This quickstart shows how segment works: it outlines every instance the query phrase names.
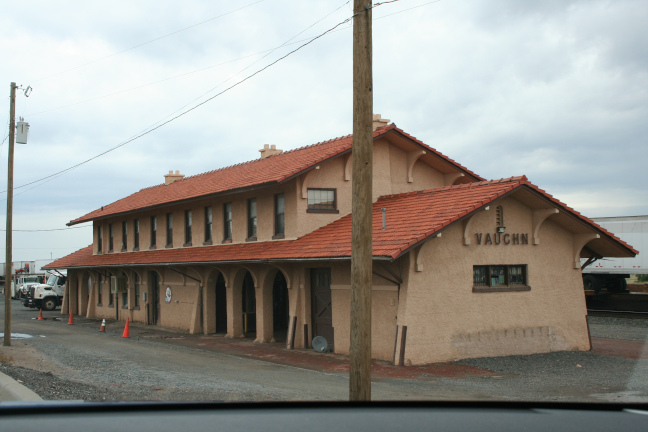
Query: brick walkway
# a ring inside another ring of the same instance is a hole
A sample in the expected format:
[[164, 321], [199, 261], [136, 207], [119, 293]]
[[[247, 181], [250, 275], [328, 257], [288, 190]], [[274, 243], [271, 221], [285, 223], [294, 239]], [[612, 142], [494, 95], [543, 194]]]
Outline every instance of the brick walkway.
[[634, 359], [648, 359], [648, 344], [640, 341], [631, 341], [616, 339], [596, 338], [591, 338], [592, 344], [592, 352], [605, 355], [618, 356]]

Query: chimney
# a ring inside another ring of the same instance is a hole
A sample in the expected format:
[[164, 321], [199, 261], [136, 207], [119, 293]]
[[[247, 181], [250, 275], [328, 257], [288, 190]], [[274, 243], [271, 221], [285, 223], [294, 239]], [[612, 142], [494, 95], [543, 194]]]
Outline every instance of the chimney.
[[164, 175], [165, 181], [165, 185], [168, 185], [178, 180], [180, 180], [184, 178], [184, 174], [180, 174], [179, 170], [175, 170], [175, 175], [172, 170], [168, 172], [170, 173]]
[[390, 121], [389, 119], [382, 119], [380, 114], [373, 114], [373, 129], [371, 130], [375, 131], [379, 128], [387, 125]]
[[258, 151], [261, 153], [261, 159], [264, 159], [269, 156], [282, 153], [282, 150], [276, 149], [276, 145], [274, 145], [264, 144], [264, 148]]

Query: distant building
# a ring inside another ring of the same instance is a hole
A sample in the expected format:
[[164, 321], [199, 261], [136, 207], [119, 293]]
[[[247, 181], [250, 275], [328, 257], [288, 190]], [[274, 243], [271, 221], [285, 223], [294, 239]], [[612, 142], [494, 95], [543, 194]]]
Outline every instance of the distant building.
[[[165, 184], [147, 188], [72, 221], [68, 225], [93, 221], [93, 244], [47, 266], [67, 270], [69, 279], [64, 310], [91, 317], [120, 319], [186, 329], [191, 333], [223, 333], [230, 337], [253, 337], [258, 342], [285, 341], [288, 349], [309, 347], [314, 336], [324, 336], [337, 353], [349, 353], [351, 222], [351, 135], [290, 151], [265, 146], [259, 159], [186, 178], [177, 171], [165, 175]], [[374, 124], [373, 237], [373, 357], [401, 364], [419, 364], [473, 357], [590, 349], [579, 258], [592, 256], [633, 256], [637, 251], [529, 182], [525, 177], [487, 181], [376, 115]]]

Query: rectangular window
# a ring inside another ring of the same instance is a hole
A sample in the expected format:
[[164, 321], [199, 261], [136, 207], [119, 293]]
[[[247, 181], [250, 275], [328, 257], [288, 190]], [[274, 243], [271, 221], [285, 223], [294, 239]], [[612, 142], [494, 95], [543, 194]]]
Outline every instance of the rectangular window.
[[173, 245], [173, 214], [171, 213], [167, 213], [166, 216], [166, 247], [172, 247]]
[[257, 234], [257, 207], [256, 198], [248, 199], [248, 240], [256, 240]]
[[191, 246], [192, 242], [192, 211], [190, 210], [185, 210], [185, 246]]
[[122, 223], [122, 241], [121, 250], [124, 251], [127, 249], [127, 223], [128, 222], [124, 221]]
[[204, 228], [205, 234], [204, 239], [205, 243], [207, 243], [211, 244], [212, 240], [212, 208], [211, 206], [207, 206], [206, 208], [205, 206], [205, 230]]
[[223, 207], [224, 215], [224, 241], [232, 241], [232, 203], [225, 203]]
[[140, 304], [140, 279], [138, 274], [134, 272], [134, 306], [135, 308], [139, 308]]
[[133, 250], [139, 250], [139, 236], [140, 226], [139, 219], [135, 219], [134, 222], [134, 228], [133, 232], [134, 242], [134, 246]]
[[151, 216], [150, 223], [150, 228], [151, 234], [150, 245], [151, 249], [156, 247], [157, 225], [157, 217], [155, 216]]
[[103, 231], [103, 225], [99, 225], [97, 231], [97, 253], [102, 253], [102, 249]]
[[128, 307], [128, 293], [126, 292], [122, 292], [122, 307], [123, 309], [127, 309]]
[[526, 265], [492, 265], [490, 266], [473, 266], [473, 292], [498, 292], [521, 291], [529, 291], [530, 287], [528, 286]]
[[108, 293], [109, 297], [109, 306], [114, 306], [114, 296], [117, 293], [113, 294], [112, 290], [110, 286], [110, 279], [108, 279], [109, 284], [109, 289]]
[[109, 224], [108, 229], [109, 227], [109, 248], [108, 252], [112, 252], [113, 250], [113, 224]]
[[336, 199], [336, 189], [308, 189], [307, 195], [308, 201], [307, 208], [307, 212], [332, 213], [338, 213]]
[[283, 238], [285, 234], [285, 215], [284, 194], [282, 193], [275, 195], [275, 230], [274, 234], [275, 238]]

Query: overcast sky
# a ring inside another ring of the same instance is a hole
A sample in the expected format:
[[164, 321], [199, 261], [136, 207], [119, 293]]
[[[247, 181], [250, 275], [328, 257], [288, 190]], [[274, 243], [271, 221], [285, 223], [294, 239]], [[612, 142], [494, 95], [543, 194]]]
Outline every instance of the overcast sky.
[[[18, 92], [16, 113], [31, 124], [28, 146], [16, 145], [15, 166], [14, 230], [62, 230], [69, 221], [148, 186], [160, 184], [169, 169], [192, 175], [256, 158], [265, 143], [287, 150], [352, 133], [352, 30], [349, 22], [230, 90], [156, 130], [63, 175], [20, 187], [75, 165], [108, 150], [193, 107], [261, 69], [352, 15], [352, 3], [336, 0], [300, 1], [263, 0], [221, 1], [75, 1], [23, 0], [3, 3], [0, 18], [0, 80], [5, 108], [1, 110], [7, 136], [10, 81], [34, 88], [29, 98]], [[538, 186], [589, 217], [648, 214], [648, 0], [631, 1], [403, 0], [373, 8], [374, 112], [487, 179], [525, 175]], [[91, 227], [87, 224], [78, 229], [38, 232], [14, 231], [13, 260], [35, 260], [61, 257], [91, 243]], [[6, 191], [7, 141], [0, 148], [0, 186]], [[4, 261], [4, 235], [0, 260]]]

